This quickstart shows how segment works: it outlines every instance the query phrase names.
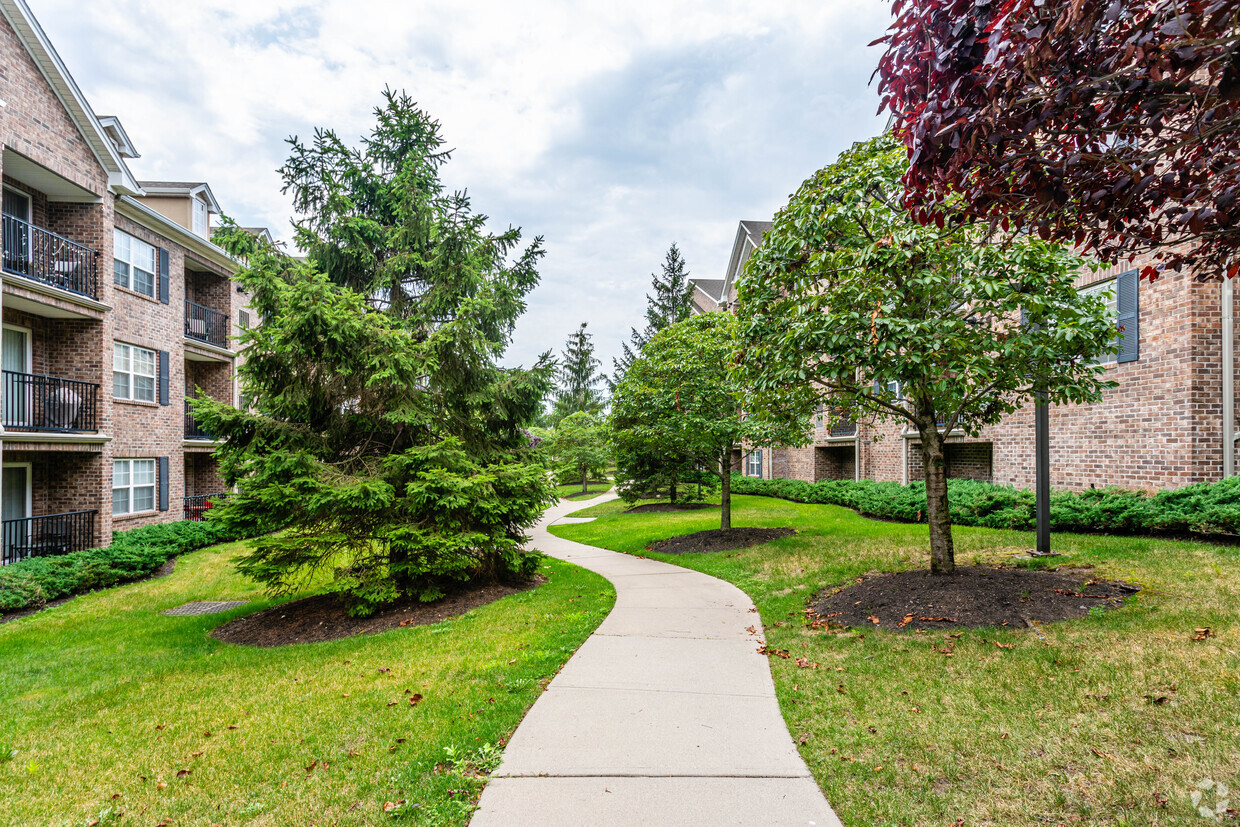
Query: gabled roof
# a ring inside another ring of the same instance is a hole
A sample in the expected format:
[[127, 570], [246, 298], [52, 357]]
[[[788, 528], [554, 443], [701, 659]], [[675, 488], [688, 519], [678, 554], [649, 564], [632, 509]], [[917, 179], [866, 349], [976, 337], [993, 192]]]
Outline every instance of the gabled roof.
[[141, 181], [141, 185], [146, 194], [150, 196], [180, 196], [191, 197], [201, 194], [207, 202], [209, 210], [216, 215], [221, 214], [221, 210], [207, 183], [201, 182]]
[[725, 279], [709, 279], [691, 278], [688, 280], [709, 297], [717, 302], [722, 298], [722, 290], [725, 283]]
[[113, 116], [99, 116], [98, 119], [105, 132], [112, 141], [122, 158], [129, 159], [135, 159], [141, 157], [117, 117]]
[[742, 220], [739, 225], [728, 267], [720, 294], [720, 302], [726, 302], [731, 292], [732, 285], [740, 273], [752, 252], [760, 245], [764, 236], [774, 226], [772, 221]]
[[0, 12], [7, 20], [85, 140], [91, 151], [107, 173], [109, 187], [119, 194], [141, 194], [142, 190], [125, 163], [121, 153], [90, 106], [24, 0], [0, 0]]

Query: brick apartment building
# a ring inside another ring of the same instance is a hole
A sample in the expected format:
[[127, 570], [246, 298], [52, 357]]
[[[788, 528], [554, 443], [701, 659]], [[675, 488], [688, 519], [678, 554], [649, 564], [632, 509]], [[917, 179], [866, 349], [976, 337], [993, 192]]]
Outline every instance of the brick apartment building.
[[[1078, 288], [1110, 293], [1123, 350], [1107, 364], [1107, 378], [1119, 382], [1098, 404], [1051, 406], [1050, 431], [1052, 486], [1063, 489], [1117, 486], [1132, 489], [1171, 489], [1224, 477], [1225, 443], [1235, 446], [1237, 426], [1224, 420], [1226, 393], [1234, 397], [1236, 366], [1224, 364], [1236, 348], [1223, 349], [1223, 331], [1232, 325], [1224, 316], [1227, 303], [1233, 318], [1238, 297], [1216, 281], [1197, 282], [1192, 274], [1169, 272], [1152, 283], [1137, 279], [1138, 263], [1080, 276]], [[734, 457], [734, 469], [755, 476], [816, 481], [824, 479], [867, 479], [906, 482], [924, 479], [920, 450], [915, 431], [894, 422], [839, 423], [823, 412], [814, 419], [811, 444], [803, 448], [754, 448]], [[949, 475], [1029, 488], [1034, 486], [1034, 425], [1031, 405], [972, 437], [948, 435], [946, 453]], [[742, 221], [727, 271], [723, 280], [696, 280], [693, 300], [698, 311], [733, 307], [736, 301], [735, 281], [771, 223]]]
[[187, 400], [199, 392], [236, 404], [236, 332], [250, 323], [245, 298], [231, 282], [236, 262], [208, 240], [218, 205], [206, 183], [137, 182], [126, 164], [138, 155], [117, 118], [96, 116], [23, 0], [0, 0], [0, 170], [3, 180], [2, 336], [0, 358], [3, 367], [0, 494], [4, 561], [109, 543], [113, 530], [182, 519], [204, 496], [224, 490], [212, 454], [214, 444], [188, 414]]

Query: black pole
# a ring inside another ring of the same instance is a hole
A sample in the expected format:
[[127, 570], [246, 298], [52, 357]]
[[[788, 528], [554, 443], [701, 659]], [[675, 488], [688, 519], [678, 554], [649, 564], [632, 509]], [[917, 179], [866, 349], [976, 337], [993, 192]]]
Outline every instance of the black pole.
[[1043, 389], [1036, 392], [1035, 419], [1035, 429], [1036, 477], [1035, 481], [1036, 503], [1036, 553], [1040, 555], [1051, 555], [1050, 536], [1050, 463], [1049, 438], [1049, 416], [1047, 394]]

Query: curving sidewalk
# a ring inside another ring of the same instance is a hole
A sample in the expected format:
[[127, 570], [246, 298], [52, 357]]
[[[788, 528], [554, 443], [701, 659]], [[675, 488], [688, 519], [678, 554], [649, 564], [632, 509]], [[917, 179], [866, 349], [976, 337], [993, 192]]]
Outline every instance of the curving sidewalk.
[[615, 498], [613, 493], [584, 503], [560, 503], [533, 530], [533, 544], [549, 555], [595, 571], [613, 582], [618, 596], [612, 612], [558, 674], [518, 727], [482, 796], [471, 827], [683, 825], [810, 825], [836, 827], [840, 824], [796, 750], [779, 711], [767, 660], [756, 652], [762, 623], [749, 598], [733, 585], [699, 572], [556, 538], [546, 528], [574, 511]]

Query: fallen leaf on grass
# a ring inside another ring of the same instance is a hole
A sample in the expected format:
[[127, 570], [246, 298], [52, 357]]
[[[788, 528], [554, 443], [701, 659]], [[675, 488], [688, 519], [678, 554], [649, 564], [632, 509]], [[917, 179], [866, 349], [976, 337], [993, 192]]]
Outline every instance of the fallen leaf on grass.
[[511, 665], [516, 663], [518, 661], [515, 658], [509, 661], [508, 660], [508, 665]]
[[868, 620], [876, 625], [880, 624], [880, 620], [877, 616], [871, 615], [867, 617]]
[[423, 695], [419, 693], [413, 693], [409, 698], [409, 702], [410, 706], [416, 706], [419, 702], [423, 700]]
[[178, 778], [182, 778], [186, 777], [191, 774], [192, 771], [188, 769], [182, 769], [177, 771], [176, 776]]
[[819, 668], [819, 663], [810, 661], [803, 657], [798, 657], [796, 660], [796, 664], [801, 668], [808, 668], [815, 669]]
[[167, 787], [167, 783], [162, 781], [157, 784], [157, 789], [161, 790], [166, 788]]
[[396, 706], [399, 703], [396, 701], [392, 701], [387, 704], [388, 707]]
[[808, 732], [803, 732], [798, 735], [797, 740], [800, 745], [806, 744], [811, 737]]
[[903, 617], [901, 621], [896, 625], [901, 628], [902, 628], [914, 619], [914, 615], [908, 614]]
[[957, 618], [951, 617], [934, 617], [918, 616], [916, 619], [920, 621], [937, 622], [958, 622]]
[[763, 643], [758, 650], [758, 654], [761, 654], [769, 656], [776, 656], [785, 659], [789, 659], [791, 656], [787, 650], [777, 649], [772, 649]]
[[201, 751], [197, 752], [195, 752], [190, 755], [195, 758], [200, 757], [204, 753]]
[[1195, 628], [1194, 631], [1193, 641], [1203, 641], [1214, 635], [1211, 629], [1207, 627], [1202, 627], [1200, 628]]
[[1093, 747], [1090, 747], [1091, 752], [1097, 756], [1107, 758], [1111, 760], [1116, 760], [1116, 756], [1110, 753], [1106, 752], [1102, 752], [1097, 749]]
[[1016, 644], [1008, 644], [1002, 643], [998, 641], [991, 641], [994, 645], [1000, 648], [1009, 649], [1014, 649]]
[[227, 726], [228, 730], [234, 730], [239, 729], [239, 725], [231, 725]]
[[154, 727], [155, 729], [160, 731], [164, 730], [167, 725], [165, 724], [167, 723], [160, 723]]
[[847, 694], [845, 687], [841, 684], [837, 686], [836, 691], [842, 694]]

